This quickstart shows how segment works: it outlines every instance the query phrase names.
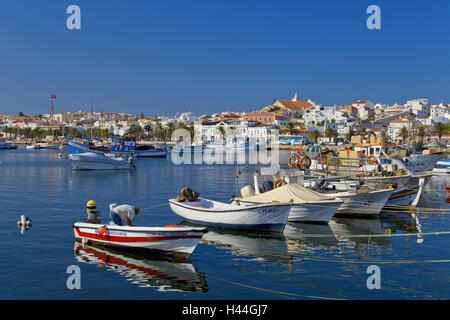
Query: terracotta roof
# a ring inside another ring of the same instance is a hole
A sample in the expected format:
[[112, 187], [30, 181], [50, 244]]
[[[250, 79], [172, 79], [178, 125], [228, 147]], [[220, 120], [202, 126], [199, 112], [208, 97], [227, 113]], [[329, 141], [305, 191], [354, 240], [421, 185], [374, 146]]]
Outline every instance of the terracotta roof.
[[360, 101], [355, 101], [354, 104], [362, 104], [367, 102], [369, 100], [358, 100]]
[[278, 100], [282, 105], [289, 109], [298, 109], [296, 110], [303, 109], [307, 109], [313, 106], [314, 105], [309, 102], [297, 101], [288, 101]]

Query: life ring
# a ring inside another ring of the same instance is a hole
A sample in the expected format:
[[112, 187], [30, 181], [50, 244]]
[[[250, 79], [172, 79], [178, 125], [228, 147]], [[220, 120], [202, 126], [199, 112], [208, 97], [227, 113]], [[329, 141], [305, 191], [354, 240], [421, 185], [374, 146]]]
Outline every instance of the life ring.
[[297, 168], [301, 160], [300, 156], [296, 154], [292, 154], [288, 159], [288, 166], [291, 168]]
[[285, 179], [281, 177], [277, 179], [276, 178], [274, 185], [274, 189], [275, 189], [281, 186], [286, 184], [285, 180], [283, 180]]
[[300, 166], [304, 169], [309, 169], [311, 165], [311, 161], [312, 162], [310, 158], [309, 157], [305, 155], [305, 157], [304, 155], [300, 162]]

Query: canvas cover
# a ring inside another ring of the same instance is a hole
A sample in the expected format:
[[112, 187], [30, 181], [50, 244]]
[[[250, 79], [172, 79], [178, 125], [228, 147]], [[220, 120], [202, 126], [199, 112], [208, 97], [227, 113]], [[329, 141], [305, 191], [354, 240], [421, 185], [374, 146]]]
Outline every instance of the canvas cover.
[[260, 194], [246, 198], [242, 198], [242, 200], [250, 202], [261, 203], [269, 203], [274, 201], [278, 201], [281, 203], [288, 203], [292, 199], [294, 200], [294, 204], [300, 204], [307, 203], [311, 201], [333, 200], [335, 198], [328, 195], [322, 194], [306, 188], [296, 183], [287, 184], [270, 191]]

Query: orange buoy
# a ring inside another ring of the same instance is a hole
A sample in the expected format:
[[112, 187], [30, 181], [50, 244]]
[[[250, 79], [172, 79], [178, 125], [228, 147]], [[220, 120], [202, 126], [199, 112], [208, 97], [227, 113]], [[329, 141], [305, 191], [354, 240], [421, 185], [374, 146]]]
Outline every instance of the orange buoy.
[[302, 149], [300, 148], [297, 149], [297, 154], [301, 154], [302, 153]]
[[97, 230], [98, 234], [103, 235], [106, 233], [106, 228], [103, 226], [99, 227]]

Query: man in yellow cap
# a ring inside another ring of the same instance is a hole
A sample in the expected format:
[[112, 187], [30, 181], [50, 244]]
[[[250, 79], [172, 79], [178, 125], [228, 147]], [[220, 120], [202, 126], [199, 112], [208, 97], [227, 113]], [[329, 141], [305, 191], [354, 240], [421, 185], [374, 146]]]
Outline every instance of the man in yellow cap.
[[87, 203], [86, 208], [87, 206], [87, 216], [88, 214], [87, 221], [89, 223], [101, 223], [101, 216], [100, 212], [96, 210], [96, 202], [93, 200], [89, 200]]

